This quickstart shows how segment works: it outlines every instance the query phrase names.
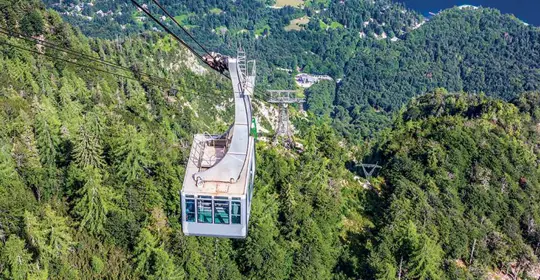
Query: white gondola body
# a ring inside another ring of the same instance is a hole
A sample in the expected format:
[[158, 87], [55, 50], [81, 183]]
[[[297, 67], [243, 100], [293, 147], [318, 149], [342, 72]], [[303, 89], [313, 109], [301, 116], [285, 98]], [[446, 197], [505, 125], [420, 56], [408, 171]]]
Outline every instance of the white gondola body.
[[185, 235], [233, 238], [245, 238], [247, 234], [252, 200], [255, 171], [255, 137], [251, 133], [252, 118], [251, 97], [254, 89], [255, 79], [255, 66], [254, 62], [251, 71], [247, 71], [247, 63], [244, 56], [239, 55], [238, 58], [228, 58], [228, 65], [234, 92], [235, 120], [229, 131], [222, 135], [195, 134], [181, 192], [182, 218], [182, 227]]

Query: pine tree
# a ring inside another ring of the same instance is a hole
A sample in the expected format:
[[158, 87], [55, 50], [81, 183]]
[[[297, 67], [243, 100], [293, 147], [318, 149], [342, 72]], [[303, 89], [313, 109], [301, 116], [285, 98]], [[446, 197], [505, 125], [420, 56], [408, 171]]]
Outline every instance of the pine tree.
[[172, 259], [166, 251], [162, 248], [156, 248], [153, 253], [153, 274], [147, 278], [149, 279], [156, 280], [166, 279], [173, 280], [177, 280], [184, 279], [184, 274], [183, 270], [177, 268], [174, 263]]
[[382, 268], [380, 273], [377, 274], [377, 279], [391, 280], [395, 280], [399, 279], [398, 276], [399, 272], [397, 268], [391, 263], [390, 262], [386, 262], [382, 264], [379, 264]]
[[4, 186], [9, 184], [15, 180], [17, 180], [17, 175], [14, 164], [8, 149], [7, 145], [5, 146], [0, 146], [0, 187]]
[[55, 166], [58, 154], [60, 139], [59, 135], [60, 129], [60, 122], [57, 116], [56, 111], [47, 98], [43, 97], [42, 103], [35, 105], [38, 109], [38, 113], [36, 115], [35, 130], [37, 143], [41, 161], [46, 166]]
[[421, 280], [428, 279], [432, 280], [441, 279], [442, 272], [440, 268], [443, 258], [443, 253], [441, 247], [432, 240], [426, 235], [422, 234], [410, 258], [409, 265], [409, 271], [408, 276]]
[[199, 240], [187, 237], [181, 237], [181, 242], [178, 243], [179, 246], [178, 251], [180, 251], [179, 255], [181, 256], [184, 270], [186, 275], [186, 279], [193, 280], [205, 279], [209, 279], [211, 276], [207, 268], [207, 258], [203, 255], [208, 247], [203, 245]]
[[166, 251], [161, 247], [156, 246], [158, 242], [157, 240], [148, 229], [144, 228], [141, 231], [137, 240], [137, 244], [134, 251], [135, 272], [142, 278], [151, 280], [168, 279], [174, 280], [175, 279], [184, 279], [184, 271], [176, 267], [172, 259]]
[[82, 188], [77, 191], [77, 193], [80, 197], [75, 206], [74, 211], [81, 219], [79, 226], [79, 230], [87, 229], [90, 234], [99, 234], [103, 232], [103, 226], [106, 220], [108, 212], [113, 206], [112, 200], [114, 195], [108, 187], [102, 185], [102, 178], [97, 169], [90, 167], [86, 167], [85, 172], [87, 178], [85, 183]]
[[279, 229], [276, 225], [279, 205], [277, 205], [276, 197], [269, 196], [265, 199], [256, 196], [252, 205], [252, 215], [250, 223], [253, 227], [250, 231], [248, 236], [240, 249], [240, 267], [251, 279], [286, 279], [290, 271], [291, 264], [287, 257], [287, 251], [283, 245], [279, 243]]
[[70, 139], [70, 137], [74, 138], [72, 134], [76, 133], [81, 125], [83, 125], [83, 120], [82, 116], [85, 108], [77, 100], [73, 100], [74, 92], [75, 91], [72, 85], [70, 80], [65, 76], [61, 80], [62, 85], [58, 93], [59, 106], [63, 109], [59, 111], [59, 115], [62, 122], [62, 126], [61, 131], [64, 138]]
[[40, 259], [43, 261], [54, 259], [67, 255], [69, 247], [72, 246], [72, 238], [69, 232], [70, 230], [67, 224], [67, 219], [57, 215], [55, 211], [48, 205], [47, 205], [40, 216], [38, 222], [38, 217], [27, 211], [24, 213], [24, 220], [26, 232], [31, 245], [37, 249], [40, 255]]
[[150, 265], [153, 253], [157, 245], [157, 241], [154, 237], [149, 230], [144, 228], [141, 231], [137, 239], [137, 243], [134, 250], [135, 259], [134, 257], [135, 268], [135, 272], [142, 276], [147, 276], [151, 274], [151, 269]]
[[55, 109], [47, 98], [43, 97], [41, 104], [34, 104], [38, 111], [36, 115], [35, 128], [36, 140], [41, 162], [43, 166], [43, 172], [44, 178], [39, 187], [44, 190], [43, 193], [40, 189], [40, 194], [46, 198], [50, 197], [53, 193], [57, 193], [59, 189], [59, 174], [56, 165], [60, 152], [60, 123]]
[[105, 162], [102, 156], [103, 150], [101, 146], [97, 137], [83, 126], [82, 125], [79, 129], [74, 146], [73, 155], [75, 162], [79, 168], [84, 169], [88, 167], [99, 169], [105, 167]]
[[121, 134], [120, 138], [117, 139], [116, 144], [117, 148], [114, 154], [117, 160], [117, 164], [118, 174], [123, 177], [126, 181], [131, 182], [141, 178], [145, 174], [145, 170], [152, 164], [146, 138], [132, 126], [128, 125]]
[[39, 10], [32, 10], [31, 12], [25, 15], [21, 22], [21, 26], [22, 30], [24, 33], [32, 36], [42, 34], [44, 31], [44, 20], [42, 15]]
[[[6, 279], [22, 280], [27, 279], [29, 273], [31, 268], [31, 263], [32, 257], [30, 253], [26, 250], [25, 245], [25, 241], [14, 235], [11, 235], [5, 244], [0, 252], [0, 261], [4, 266], [4, 271], [0, 271]], [[0, 270], [2, 267], [0, 264]]]

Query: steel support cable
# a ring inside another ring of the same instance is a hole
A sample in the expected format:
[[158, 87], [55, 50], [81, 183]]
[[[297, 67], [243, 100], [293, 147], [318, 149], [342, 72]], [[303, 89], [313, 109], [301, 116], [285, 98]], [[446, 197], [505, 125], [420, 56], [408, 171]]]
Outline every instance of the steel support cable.
[[[146, 9], [141, 6], [137, 1], [133, 0], [130, 1], [141, 10], [160, 26], [169, 34], [174, 37], [177, 41], [185, 47], [191, 52], [200, 60], [204, 63], [211, 68], [215, 70], [209, 63], [205, 61], [203, 57], [199, 54], [184, 41], [177, 35], [173, 32], [166, 26], [162, 23]], [[229, 79], [230, 79], [230, 76], [220, 72], [220, 74]]]
[[[10, 30], [0, 27], [0, 33], [4, 34], [13, 38], [21, 39], [43, 45], [50, 48], [60, 51], [85, 59], [104, 64], [105, 65], [126, 71], [133, 72], [133, 70], [128, 67], [122, 66], [105, 60], [100, 58], [82, 53], [66, 48], [62, 47], [57, 44], [52, 43], [48, 41], [28, 36], [21, 33]], [[168, 83], [170, 82], [166, 79], [142, 72], [140, 74], [147, 77], [164, 82]], [[13, 34], [19, 35], [15, 37]]]
[[133, 0], [130, 1], [141, 10], [155, 22], [163, 28], [166, 32], [172, 36], [186, 48], [200, 59], [204, 61], [202, 56], [199, 54], [184, 41], [177, 35], [173, 32], [166, 26], [162, 23], [153, 15], [146, 9], [141, 6], [137, 1]]
[[86, 68], [105, 73], [119, 77], [135, 81], [152, 85], [163, 88], [171, 88], [168, 86], [166, 86], [152, 82], [142, 82], [135, 78], [120, 74], [111, 72], [106, 70], [91, 66], [76, 62], [48, 54], [39, 52], [39, 51], [26, 48], [16, 45], [4, 41], [0, 41], [0, 44], [6, 45], [14, 48], [32, 53], [44, 56], [71, 64], [84, 68]]
[[177, 21], [157, 0], [152, 0], [171, 20], [189, 36], [201, 49], [209, 55], [212, 56], [210, 52], [194, 38], [194, 36]]

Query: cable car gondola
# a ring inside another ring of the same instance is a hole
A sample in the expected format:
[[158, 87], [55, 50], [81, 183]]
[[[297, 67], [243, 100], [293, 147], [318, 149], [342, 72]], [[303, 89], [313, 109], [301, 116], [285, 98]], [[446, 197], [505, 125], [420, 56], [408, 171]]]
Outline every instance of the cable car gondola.
[[236, 58], [217, 56], [213, 56], [214, 66], [218, 69], [224, 65], [228, 67], [234, 91], [235, 115], [234, 123], [227, 132], [221, 135], [195, 134], [181, 192], [182, 216], [182, 225], [184, 234], [188, 235], [233, 238], [245, 238], [247, 233], [253, 190], [255, 171], [255, 144], [256, 132], [251, 128], [256, 124], [252, 115], [251, 97], [254, 90], [255, 78], [255, 61], [247, 62], [244, 52], [240, 51]]
[[203, 55], [203, 61], [212, 68], [217, 71], [221, 73], [224, 73], [229, 68], [228, 64], [228, 60], [227, 57], [220, 54], [218, 53], [212, 52], [209, 54]]

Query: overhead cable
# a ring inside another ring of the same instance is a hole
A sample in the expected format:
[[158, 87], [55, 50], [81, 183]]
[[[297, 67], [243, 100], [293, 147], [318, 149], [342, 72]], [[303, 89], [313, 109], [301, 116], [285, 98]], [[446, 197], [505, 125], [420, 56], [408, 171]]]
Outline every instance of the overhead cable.
[[[98, 57], [93, 56], [72, 50], [50, 42], [45, 40], [36, 38], [11, 30], [0, 27], [0, 33], [7, 35], [13, 38], [23, 39], [27, 41], [34, 42], [41, 45], [60, 51], [88, 60], [96, 62], [112, 67], [123, 70], [132, 72], [133, 70], [127, 67], [110, 62]], [[141, 75], [158, 80], [165, 82], [169, 82], [166, 79], [149, 74], [143, 72], [139, 72]]]
[[152, 0], [171, 20], [189, 36], [199, 47], [209, 55], [212, 56], [212, 54], [201, 44], [195, 39], [193, 35], [176, 20], [176, 18], [171, 15], [157, 0]]
[[[61, 61], [78, 66], [83, 68], [87, 68], [92, 70], [105, 73], [119, 77], [139, 82], [141, 82], [140, 80], [135, 78], [120, 74], [111, 72], [103, 69], [80, 63], [48, 54], [40, 52], [36, 50], [30, 49], [3, 41], [0, 41], [0, 44], [6, 45], [17, 49], [48, 57], [56, 60]], [[163, 88], [170, 88], [169, 86], [165, 86], [157, 83], [145, 81], [141, 83], [145, 83]]]
[[[147, 8], [142, 7], [142, 5], [136, 1], [135, 0], [131, 0], [131, 2], [148, 16], [156, 23], [160, 26], [169, 34], [185, 47], [199, 59], [211, 68], [215, 70], [204, 58], [203, 56], [198, 53], [182, 39], [177, 35], [173, 32], [153, 15], [150, 12]], [[230, 76], [229, 76], [224, 73], [220, 72], [220, 74], [229, 79], [230, 79]]]

